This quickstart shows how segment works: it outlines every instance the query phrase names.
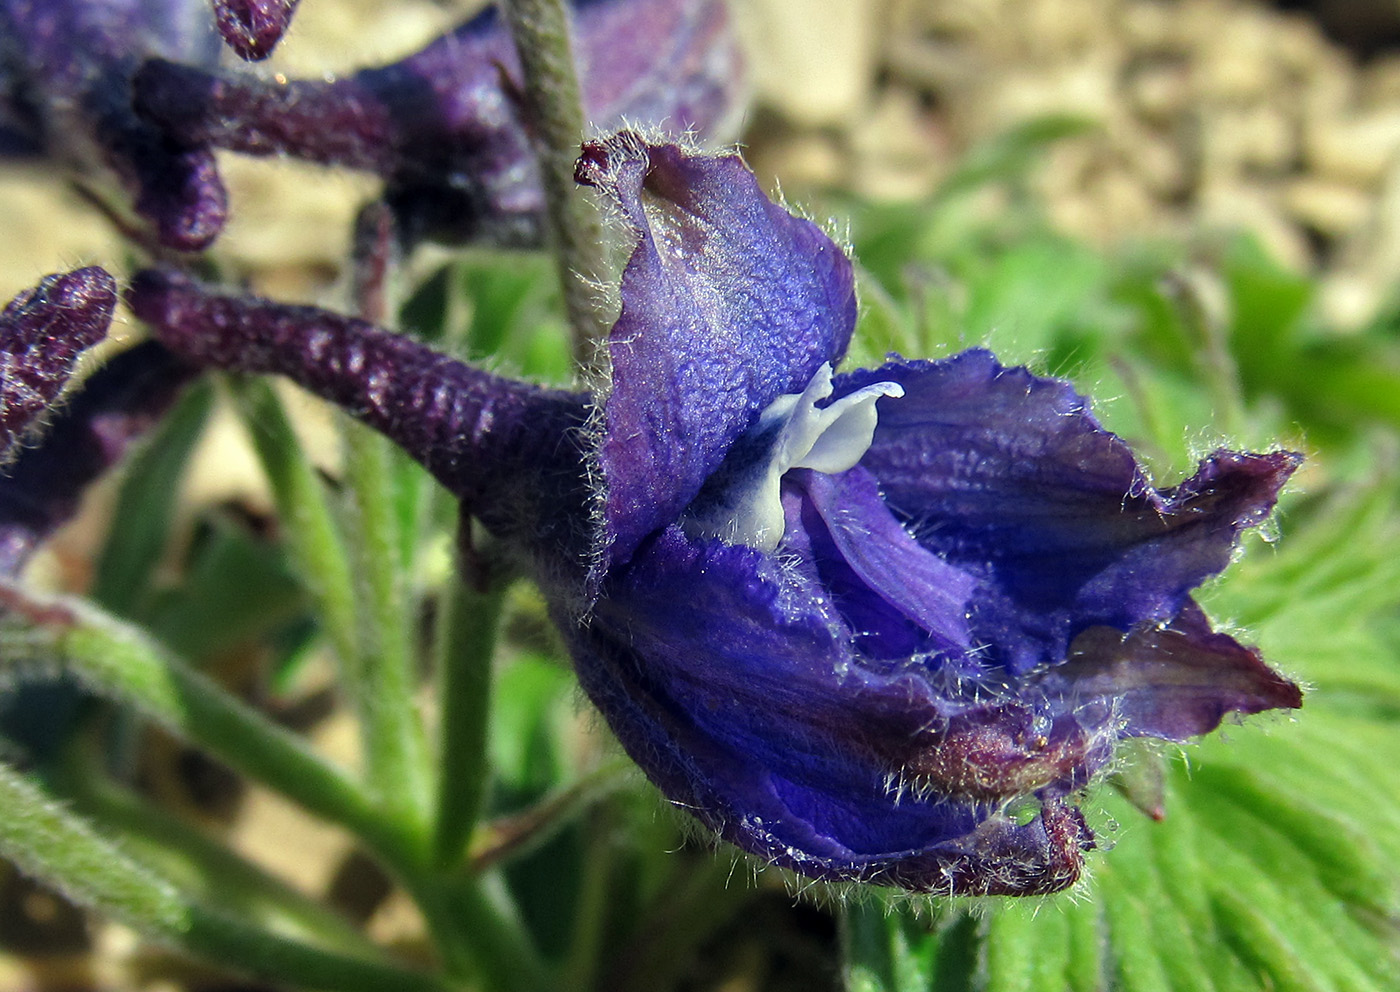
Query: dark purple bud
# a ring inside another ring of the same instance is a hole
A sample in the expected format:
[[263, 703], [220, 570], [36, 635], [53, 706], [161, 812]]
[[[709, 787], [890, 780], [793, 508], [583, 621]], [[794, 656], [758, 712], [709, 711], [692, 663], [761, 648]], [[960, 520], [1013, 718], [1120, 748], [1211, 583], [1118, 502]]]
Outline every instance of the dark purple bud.
[[195, 366], [284, 375], [384, 433], [420, 462], [494, 532], [523, 543], [551, 574], [579, 568], [587, 534], [580, 520], [585, 497], [579, 437], [588, 413], [582, 396], [540, 388], [484, 372], [365, 322], [313, 307], [284, 305], [247, 296], [221, 295], [177, 273], [147, 269], [133, 278], [127, 303], [165, 345]]
[[115, 280], [101, 268], [93, 267], [47, 277], [36, 287], [19, 294], [0, 313], [0, 465], [12, 455], [19, 441], [46, 409], [53, 405], [69, 380], [80, 354], [105, 337], [117, 299]]
[[[538, 243], [543, 197], [528, 131], [513, 95], [520, 74], [511, 40], [494, 10], [487, 11], [404, 60], [330, 81], [263, 80], [247, 74], [218, 74], [165, 59], [146, 64], [136, 80], [136, 104], [142, 113], [191, 147], [216, 146], [255, 155], [281, 154], [378, 173], [387, 180], [386, 199], [395, 207], [409, 243], [427, 236], [443, 240], [487, 239], [506, 244]], [[732, 119], [743, 79], [722, 0], [593, 0], [576, 4], [575, 42], [587, 117], [598, 127], [613, 128], [625, 120], [678, 134], [691, 130], [710, 134]]]
[[211, 151], [175, 141], [138, 117], [132, 107], [131, 77], [140, 63], [150, 56], [212, 65], [217, 53], [217, 42], [202, 6], [178, 0], [0, 0], [0, 59], [5, 65], [0, 81], [9, 91], [0, 106], [0, 142], [8, 128], [18, 143], [42, 150], [102, 193], [113, 184], [163, 245], [190, 252], [205, 247], [222, 227], [227, 205]]
[[77, 393], [52, 420], [40, 445], [23, 451], [0, 476], [0, 576], [14, 575], [38, 544], [74, 514], [85, 489], [122, 457], [129, 447], [156, 424], [194, 372], [158, 343], [146, 342], [118, 355], [87, 379]]
[[299, 0], [212, 0], [217, 27], [225, 42], [245, 61], [258, 61], [268, 57], [281, 39], [289, 25]]

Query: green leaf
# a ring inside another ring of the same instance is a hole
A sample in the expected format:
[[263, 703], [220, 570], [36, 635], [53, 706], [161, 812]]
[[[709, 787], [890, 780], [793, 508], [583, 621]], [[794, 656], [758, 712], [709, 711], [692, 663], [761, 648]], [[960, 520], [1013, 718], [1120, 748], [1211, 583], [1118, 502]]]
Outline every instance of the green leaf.
[[209, 382], [200, 382], [189, 388], [127, 467], [105, 546], [98, 561], [91, 595], [95, 600], [119, 615], [136, 617], [145, 605], [144, 597], [150, 595], [152, 574], [166, 547], [168, 534], [188, 457], [202, 433], [213, 404], [213, 389]]

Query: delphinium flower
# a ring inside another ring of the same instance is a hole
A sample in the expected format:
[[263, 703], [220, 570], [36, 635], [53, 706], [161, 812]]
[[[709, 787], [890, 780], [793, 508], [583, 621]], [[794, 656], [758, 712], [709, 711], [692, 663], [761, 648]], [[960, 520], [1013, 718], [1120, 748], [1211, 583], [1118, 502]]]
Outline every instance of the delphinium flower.
[[[219, 3], [213, 17], [205, 0], [0, 0], [0, 154], [43, 154], [63, 162], [100, 194], [112, 176], [163, 246], [185, 251], [203, 250], [216, 238], [226, 221], [227, 201], [212, 149], [225, 148], [252, 154], [286, 154], [381, 174], [408, 242], [429, 236], [455, 241], [482, 239], [510, 244], [538, 243], [543, 200], [529, 135], [514, 101], [519, 69], [512, 41], [492, 8], [401, 61], [327, 81], [292, 81], [217, 70], [219, 45], [214, 22], [246, 54], [267, 54], [277, 23], [284, 27], [294, 5], [285, 3]], [[734, 115], [743, 81], [722, 0], [587, 0], [576, 4], [576, 42], [587, 111], [600, 128], [626, 120], [682, 132], [721, 129]]]
[[586, 146], [577, 176], [611, 200], [636, 242], [620, 284], [621, 311], [607, 340], [610, 381], [596, 396], [539, 388], [480, 371], [362, 322], [319, 310], [218, 293], [166, 269], [141, 273], [130, 292], [133, 308], [173, 350], [197, 364], [285, 374], [387, 433], [436, 475], [489, 530], [518, 551], [546, 593], [583, 687], [630, 754], [671, 801], [736, 846], [810, 877], [960, 894], [1045, 894], [1073, 884], [1094, 837], [1071, 799], [1109, 765], [1122, 738], [1144, 736], [1179, 741], [1213, 730], [1225, 716], [1301, 705], [1300, 690], [1229, 635], [1214, 631], [1191, 591], [1229, 563], [1242, 533], [1266, 518], [1299, 455], [1216, 451], [1184, 483], [1155, 489], [1123, 440], [1101, 427], [1074, 388], [974, 350], [936, 361], [893, 359], [878, 369], [836, 373], [857, 316], [851, 262], [819, 227], [772, 204], [737, 157], [701, 155], [626, 133]]
[[0, 496], [0, 578], [14, 578], [39, 544], [75, 513], [84, 490], [122, 457], [130, 445], [158, 421], [193, 371], [157, 342], [144, 342], [115, 357], [86, 379], [75, 397], [59, 399], [73, 374], [79, 355], [105, 337], [117, 300], [117, 282], [101, 268], [92, 267], [47, 277], [39, 285], [18, 295], [0, 314]]
[[220, 49], [206, 3], [189, 0], [0, 0], [0, 153], [44, 155], [71, 169], [82, 183], [117, 209], [121, 207], [107, 192], [114, 185], [142, 222], [150, 225], [159, 243], [180, 250], [200, 250], [216, 237], [226, 218], [226, 197], [211, 149], [174, 141], [134, 113], [130, 80], [144, 58], [158, 56], [193, 65], [213, 65]]
[[[293, 80], [263, 78], [247, 72], [215, 73], [200, 65], [157, 59], [144, 66], [136, 82], [136, 106], [168, 135], [190, 146], [223, 148], [251, 155], [281, 154], [376, 173], [386, 179], [385, 197], [394, 208], [408, 242], [427, 237], [454, 242], [481, 239], [512, 245], [533, 245], [541, 241], [544, 202], [540, 179], [517, 94], [521, 70], [511, 36], [493, 7], [400, 61], [331, 79]], [[676, 134], [724, 132], [733, 121], [743, 84], [743, 73], [722, 0], [580, 0], [574, 4], [574, 42], [585, 114], [600, 129], [642, 123]]]

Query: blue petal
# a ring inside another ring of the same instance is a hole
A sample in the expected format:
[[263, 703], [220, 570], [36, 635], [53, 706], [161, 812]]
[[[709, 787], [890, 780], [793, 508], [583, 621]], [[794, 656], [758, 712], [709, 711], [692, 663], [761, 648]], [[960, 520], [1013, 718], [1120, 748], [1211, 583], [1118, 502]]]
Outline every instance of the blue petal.
[[875, 440], [860, 465], [877, 477], [888, 504], [929, 550], [982, 578], [988, 591], [973, 608], [975, 633], [998, 648], [1001, 660], [1014, 674], [1063, 660], [1071, 637], [1090, 626], [1105, 625], [1124, 630], [1173, 618], [1185, 607], [1192, 589], [1227, 566], [1241, 532], [1265, 520], [1281, 486], [1302, 460], [1292, 452], [1249, 454], [1221, 451], [1204, 460], [1195, 476], [1173, 489], [1153, 489], [1124, 441], [1099, 426], [1085, 400], [1066, 383], [999, 365], [989, 352], [974, 350], [938, 362], [898, 362], [838, 379], [838, 397], [875, 380], [899, 381], [907, 393], [899, 402], [882, 402]]
[[606, 401], [600, 463], [606, 490], [605, 518], [611, 563], [625, 562], [645, 537], [676, 519], [759, 412], [781, 394], [801, 392], [821, 365], [841, 358], [856, 319], [852, 269], [842, 251], [813, 223], [791, 216], [765, 196], [753, 175], [737, 157], [692, 156], [675, 145], [650, 146], [634, 134], [626, 133], [586, 146], [578, 177], [612, 196], [637, 239], [621, 282], [622, 311], [607, 341], [612, 365], [611, 392]]
[[[670, 798], [740, 847], [815, 877], [882, 882], [935, 891], [1047, 891], [1073, 882], [1088, 829], [1068, 825], [1048, 797], [1045, 816], [1018, 827], [997, 814], [998, 801], [1056, 782], [1071, 789], [1107, 757], [1102, 748], [1089, 754], [1090, 736], [1064, 722], [1066, 746], [1041, 753], [1017, 737], [1037, 714], [1015, 703], [985, 708], [939, 697], [917, 664], [876, 672], [853, 650], [849, 631], [819, 586], [792, 565], [745, 547], [691, 542], [674, 526], [641, 548], [630, 567], [614, 575], [587, 626], [562, 622], [583, 684], [631, 755]], [[1077, 750], [1066, 743], [1074, 733], [1082, 739]]]

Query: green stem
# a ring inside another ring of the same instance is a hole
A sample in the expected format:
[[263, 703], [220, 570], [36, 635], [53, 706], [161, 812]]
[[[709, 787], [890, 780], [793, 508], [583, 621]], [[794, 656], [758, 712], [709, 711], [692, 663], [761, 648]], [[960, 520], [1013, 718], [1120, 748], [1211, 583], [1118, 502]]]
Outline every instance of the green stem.
[[344, 918], [206, 835], [202, 830], [147, 802], [134, 793], [111, 782], [94, 778], [84, 766], [62, 770], [54, 786], [81, 814], [102, 825], [104, 836], [200, 898], [215, 899], [226, 909], [276, 931], [288, 931], [342, 953], [362, 954], [366, 946], [364, 935]]
[[435, 858], [443, 868], [453, 868], [461, 861], [480, 812], [488, 776], [487, 745], [492, 679], [492, 663], [508, 583], [497, 582], [480, 592], [464, 582], [459, 569], [454, 572], [443, 595], [438, 640], [437, 670], [439, 679], [440, 743]]
[[574, 910], [572, 933], [563, 970], [563, 988], [576, 992], [587, 992], [594, 987], [598, 970], [600, 947], [606, 916], [613, 861], [613, 833], [610, 809], [605, 805], [595, 811], [590, 823], [581, 885]]
[[[350, 565], [324, 486], [302, 449], [283, 405], [268, 381], [252, 377], [228, 376], [228, 381], [270, 485], [294, 565], [316, 602], [324, 630], [343, 668], [347, 670], [357, 656], [357, 613]], [[356, 680], [342, 670], [343, 690], [352, 694], [355, 711], [361, 718], [369, 707]]]
[[262, 782], [321, 817], [347, 827], [393, 864], [413, 860], [420, 843], [411, 827], [376, 808], [353, 781], [311, 751], [299, 737], [268, 721], [262, 714], [229, 695], [203, 675], [166, 654], [140, 631], [75, 600], [41, 600], [8, 585], [0, 587], [0, 604], [6, 611], [5, 643], [9, 659], [66, 668], [96, 692], [117, 696], [182, 738], [191, 741], [250, 778]]
[[426, 819], [430, 792], [429, 760], [423, 728], [415, 703], [416, 674], [412, 620], [415, 612], [410, 604], [404, 572], [400, 524], [395, 503], [393, 453], [387, 438], [344, 416], [341, 420], [346, 444], [346, 478], [355, 510], [348, 522], [358, 582], [356, 693], [367, 702], [361, 713], [361, 732], [368, 782], [386, 808], [412, 813], [420, 822]]
[[559, 266], [566, 309], [574, 335], [575, 357], [583, 369], [591, 366], [606, 330], [596, 304], [592, 283], [605, 275], [603, 227], [594, 203], [580, 191], [574, 180], [574, 166], [580, 153], [585, 121], [570, 36], [569, 15], [561, 0], [503, 0], [502, 11], [511, 31], [522, 67], [522, 97], [528, 121], [534, 135], [546, 197], [548, 225]]
[[444, 992], [451, 987], [433, 978], [370, 959], [334, 953], [299, 941], [271, 934], [193, 902], [166, 880], [139, 865], [80, 818], [69, 813], [13, 769], [0, 764], [0, 852], [23, 870], [56, 886], [72, 900], [108, 915], [155, 939], [260, 978], [309, 989], [333, 989], [342, 992], [378, 992], [388, 988], [400, 992]]
[[520, 857], [547, 842], [580, 813], [616, 791], [628, 781], [635, 768], [628, 760], [619, 758], [603, 764], [571, 784], [551, 794], [529, 808], [486, 824], [474, 836], [470, 854], [471, 872], [481, 873], [502, 862]]

